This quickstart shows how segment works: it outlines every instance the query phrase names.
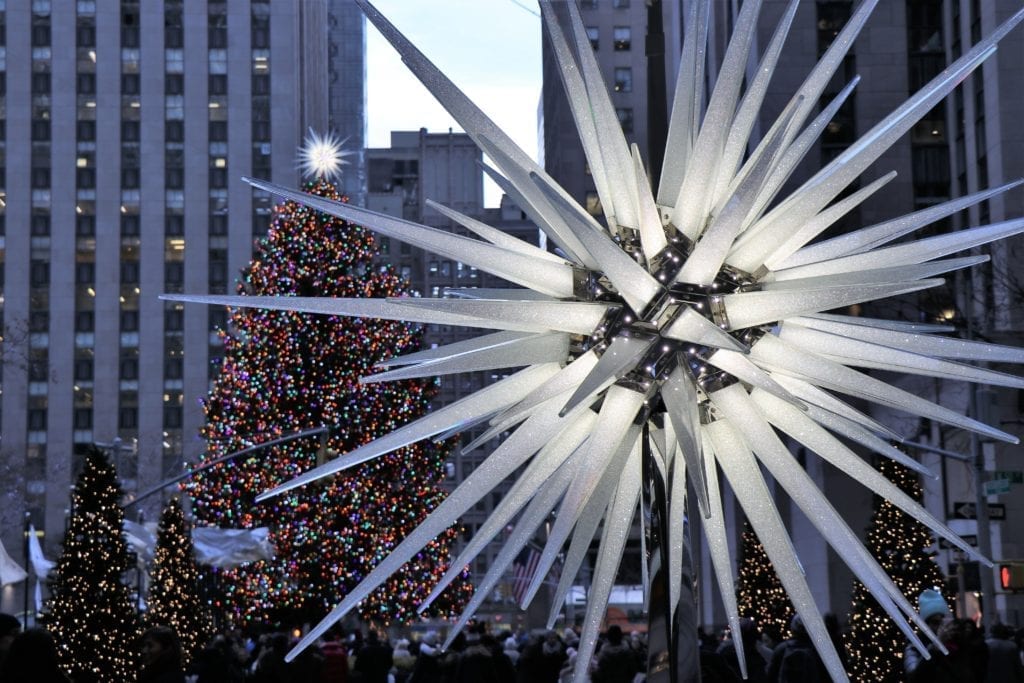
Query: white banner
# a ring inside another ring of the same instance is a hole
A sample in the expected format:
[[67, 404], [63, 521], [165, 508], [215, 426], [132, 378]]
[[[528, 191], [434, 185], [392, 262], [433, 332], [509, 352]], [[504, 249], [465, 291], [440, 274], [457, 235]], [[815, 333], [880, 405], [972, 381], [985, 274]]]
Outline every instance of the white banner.
[[264, 527], [253, 529], [226, 529], [214, 527], [195, 527], [193, 531], [193, 541], [197, 562], [221, 568], [230, 568], [253, 561], [272, 559], [275, 551], [269, 539], [269, 528]]
[[55, 567], [55, 562], [49, 560], [44, 557], [34, 526], [30, 524], [29, 529], [29, 558], [33, 572], [39, 581], [47, 578], [50, 571]]
[[15, 562], [8, 554], [0, 540], [0, 586], [4, 586], [22, 581], [27, 578], [27, 574], [25, 570]]

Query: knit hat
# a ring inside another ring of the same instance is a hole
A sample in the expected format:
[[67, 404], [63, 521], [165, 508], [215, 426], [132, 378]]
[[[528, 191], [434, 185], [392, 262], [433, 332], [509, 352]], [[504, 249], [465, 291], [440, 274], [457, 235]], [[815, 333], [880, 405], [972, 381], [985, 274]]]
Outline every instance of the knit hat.
[[930, 617], [938, 615], [945, 616], [949, 614], [949, 608], [947, 602], [937, 590], [931, 589], [926, 589], [919, 595], [919, 612], [922, 619], [927, 621]]

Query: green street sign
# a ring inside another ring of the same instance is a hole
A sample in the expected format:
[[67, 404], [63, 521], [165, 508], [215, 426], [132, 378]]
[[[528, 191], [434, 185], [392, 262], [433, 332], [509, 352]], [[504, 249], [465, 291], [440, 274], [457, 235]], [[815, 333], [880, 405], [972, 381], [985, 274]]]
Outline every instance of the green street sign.
[[1010, 492], [1011, 482], [1009, 479], [996, 479], [984, 482], [984, 493], [986, 496], [1002, 494]]
[[1004, 471], [996, 471], [992, 472], [992, 480], [1006, 480], [1013, 484], [1024, 484], [1024, 471], [1016, 470], [1008, 470]]

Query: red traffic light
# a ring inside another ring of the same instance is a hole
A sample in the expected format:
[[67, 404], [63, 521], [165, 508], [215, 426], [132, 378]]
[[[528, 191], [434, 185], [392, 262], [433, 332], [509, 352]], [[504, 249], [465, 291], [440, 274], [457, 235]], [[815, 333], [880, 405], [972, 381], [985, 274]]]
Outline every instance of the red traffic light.
[[1015, 592], [1024, 591], [1024, 562], [1014, 562], [1012, 563], [1001, 563], [999, 566], [999, 574], [1000, 588], [1005, 591]]

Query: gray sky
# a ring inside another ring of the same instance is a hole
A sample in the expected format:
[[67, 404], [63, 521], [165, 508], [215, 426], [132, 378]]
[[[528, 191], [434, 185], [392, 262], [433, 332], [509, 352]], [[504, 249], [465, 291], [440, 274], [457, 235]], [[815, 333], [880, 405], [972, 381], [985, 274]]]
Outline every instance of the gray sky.
[[[537, 109], [541, 83], [540, 22], [533, 0], [375, 0], [375, 6], [533, 158], [537, 156]], [[461, 131], [456, 123], [410, 73], [387, 41], [367, 22], [367, 93], [368, 147], [388, 147], [391, 130], [417, 130], [423, 126], [432, 132], [445, 132], [450, 128]], [[496, 206], [501, 194], [488, 182], [485, 192], [487, 206]]]

